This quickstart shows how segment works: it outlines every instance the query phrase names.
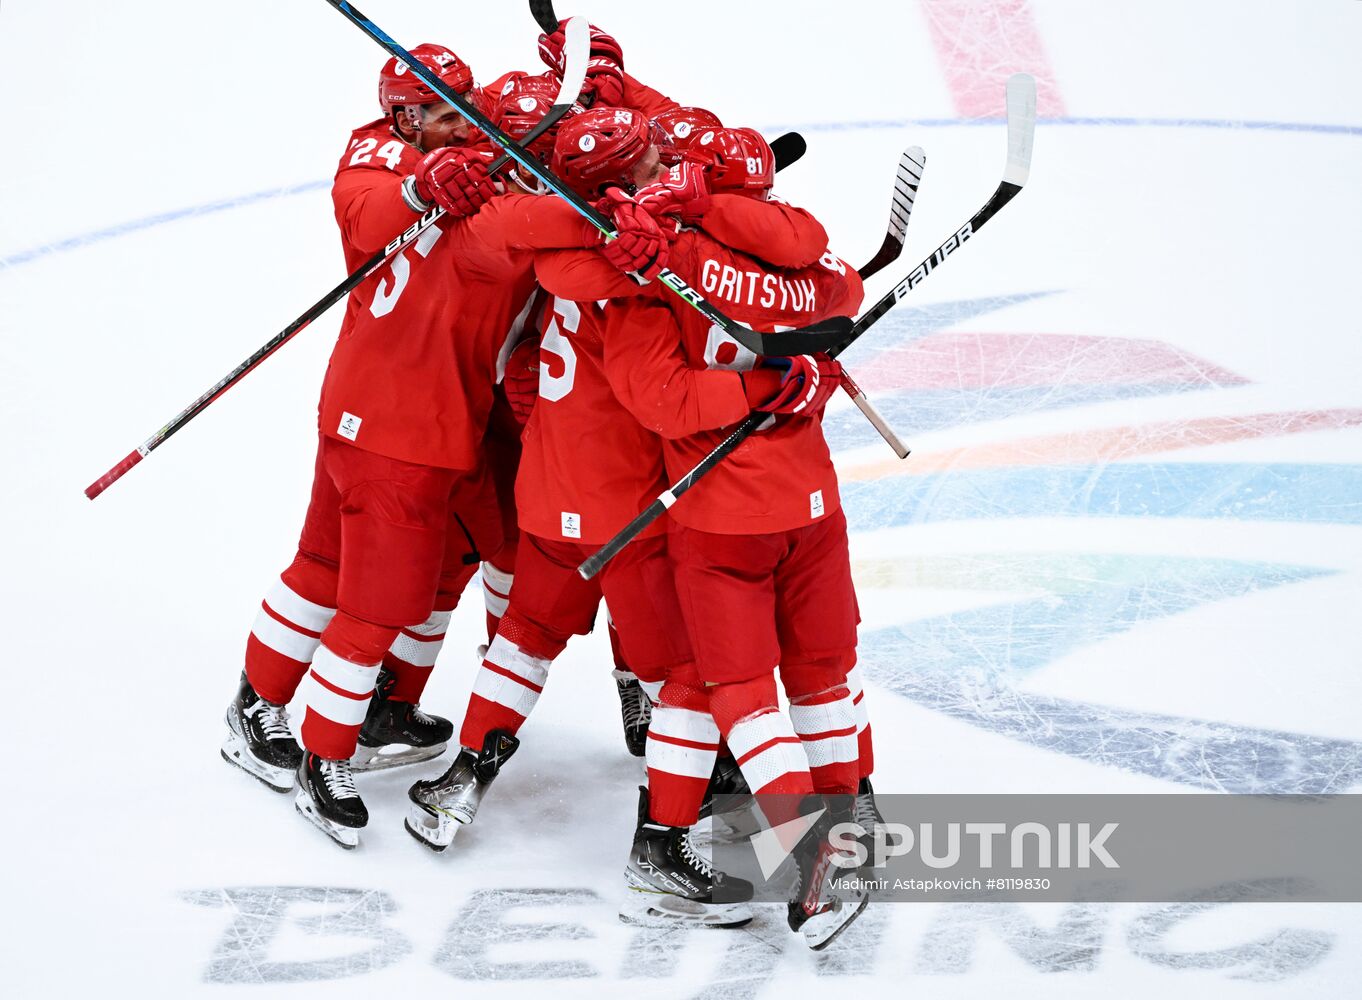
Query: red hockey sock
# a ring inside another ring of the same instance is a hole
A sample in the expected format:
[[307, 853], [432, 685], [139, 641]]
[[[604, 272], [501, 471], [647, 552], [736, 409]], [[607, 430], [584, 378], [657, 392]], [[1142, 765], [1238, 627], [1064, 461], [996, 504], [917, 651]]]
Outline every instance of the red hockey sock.
[[859, 758], [859, 778], [869, 778], [874, 769], [873, 741], [859, 665], [855, 664], [848, 670], [846, 681], [855, 709]]
[[382, 665], [395, 679], [388, 697], [392, 700], [415, 704], [419, 702], [444, 641], [452, 611], [436, 609], [424, 623], [402, 629], [383, 659]]
[[488, 643], [492, 642], [502, 617], [506, 612], [514, 577], [512, 570], [499, 568], [490, 561], [484, 561], [481, 565], [481, 576], [486, 613]]
[[512, 608], [503, 618], [478, 671], [460, 734], [461, 746], [480, 751], [488, 732], [499, 729], [515, 734], [533, 709], [546, 682], [550, 663], [564, 648], [565, 642], [547, 636], [521, 620]]
[[249, 681], [260, 696], [271, 702], [286, 704], [292, 699], [312, 660], [320, 641], [320, 636], [335, 614], [337, 578], [337, 568], [299, 552], [292, 563], [270, 589], [261, 605], [247, 642], [245, 668]]
[[751, 680], [713, 685], [708, 688], [710, 709], [720, 733], [730, 748], [750, 788], [759, 794], [804, 795], [813, 792], [808, 763], [789, 719], [778, 710], [774, 676], [768, 675]]
[[791, 721], [807, 756], [814, 790], [822, 794], [854, 794], [859, 778], [859, 754], [854, 704], [845, 681], [845, 670], [841, 656], [828, 659], [781, 665], [781, 676], [790, 704]]
[[398, 634], [398, 629], [365, 622], [341, 611], [322, 634], [321, 642], [301, 689], [306, 701], [306, 711], [301, 729], [302, 743], [306, 749], [328, 759], [346, 759], [354, 753], [359, 733], [372, 695], [383, 656]]
[[693, 662], [674, 668], [661, 688], [660, 696], [654, 705], [648, 732], [646, 755], [649, 784], [650, 815], [654, 822], [670, 826], [690, 827], [699, 821], [699, 813], [713, 770], [718, 750], [719, 731], [709, 710], [709, 696], [698, 676]]

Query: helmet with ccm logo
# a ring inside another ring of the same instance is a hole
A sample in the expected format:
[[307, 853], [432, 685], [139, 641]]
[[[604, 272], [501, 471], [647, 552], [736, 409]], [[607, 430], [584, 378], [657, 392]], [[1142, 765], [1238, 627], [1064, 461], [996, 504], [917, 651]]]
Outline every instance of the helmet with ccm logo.
[[[391, 115], [395, 107], [435, 104], [442, 100], [430, 87], [413, 73], [407, 63], [392, 57], [385, 63], [380, 73], [379, 90], [379, 102], [385, 114]], [[436, 73], [440, 80], [461, 96], [469, 94], [474, 83], [471, 67], [445, 46], [423, 43], [410, 51], [424, 66]]]
[[719, 128], [703, 131], [696, 140], [689, 144], [684, 153], [686, 159], [709, 166], [710, 189], [715, 193], [726, 192], [743, 194], [765, 200], [774, 182], [775, 168], [774, 155], [768, 143], [756, 130], [749, 128]]
[[625, 109], [601, 108], [585, 111], [561, 122], [553, 150], [552, 169], [575, 190], [588, 197], [596, 197], [605, 186], [615, 184], [632, 187], [632, 169], [655, 143], [650, 124], [641, 113]]

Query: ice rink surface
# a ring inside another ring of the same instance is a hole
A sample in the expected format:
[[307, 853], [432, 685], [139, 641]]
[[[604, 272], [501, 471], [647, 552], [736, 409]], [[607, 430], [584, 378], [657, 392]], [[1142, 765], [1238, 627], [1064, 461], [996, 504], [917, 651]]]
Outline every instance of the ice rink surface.
[[[418, 990], [477, 997], [774, 997], [806, 993], [937, 997], [1344, 997], [1362, 978], [1362, 908], [1337, 904], [877, 906], [825, 955], [809, 953], [773, 909], [744, 931], [641, 932], [615, 919], [641, 766], [624, 754], [603, 635], [574, 642], [483, 813], [443, 858], [423, 853], [400, 828], [407, 784], [445, 764], [360, 779], [373, 818], [358, 852], [339, 852], [277, 796], [218, 759], [222, 717], [261, 593], [291, 556], [311, 477], [317, 391], [341, 312], [335, 309], [92, 505], [81, 489], [343, 276], [326, 186], [351, 128], [372, 118], [380, 51], [321, 1], [230, 5], [6, 1], [0, 12], [0, 100], [12, 139], [0, 166], [0, 436], [9, 763], [4, 769], [3, 990], [8, 997], [403, 996]], [[992, 191], [1003, 165], [1002, 80], [1021, 69], [1041, 80], [1032, 180], [1022, 195], [846, 357], [849, 366], [915, 450], [900, 464], [840, 398], [826, 417], [850, 517], [881, 792], [1354, 792], [1361, 783], [1362, 343], [1354, 281], [1362, 266], [1362, 6], [1354, 2], [914, 2], [629, 4], [598, 0], [583, 12], [621, 39], [631, 71], [671, 96], [775, 133], [798, 128], [811, 148], [777, 188], [824, 219], [840, 255], [859, 261], [880, 244], [897, 152], [920, 143], [929, 159], [903, 262], [870, 284], [871, 302], [964, 221]], [[466, 56], [482, 80], [535, 63], [535, 29], [523, 5], [368, 0], [363, 10], [405, 45], [441, 40]], [[434, 712], [461, 715], [482, 630], [481, 600], [470, 590], [424, 702]]]

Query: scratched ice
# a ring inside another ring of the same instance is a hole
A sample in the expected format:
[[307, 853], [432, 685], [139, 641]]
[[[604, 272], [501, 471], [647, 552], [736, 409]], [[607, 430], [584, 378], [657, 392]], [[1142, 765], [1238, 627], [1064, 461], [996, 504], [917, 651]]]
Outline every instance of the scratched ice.
[[[885, 418], [905, 436], [1032, 413], [1102, 402], [1229, 387], [1246, 383], [1241, 376], [1155, 340], [1050, 334], [943, 334], [945, 329], [1008, 307], [1058, 294], [1043, 292], [949, 302], [891, 313], [842, 357]], [[828, 415], [823, 425], [833, 451], [875, 442], [874, 432], [856, 410], [840, 410]]]
[[1362, 781], [1362, 743], [1080, 703], [1022, 690], [1017, 684], [1029, 673], [1072, 651], [1092, 646], [1114, 635], [1205, 604], [1329, 575], [1330, 571], [1307, 567], [1223, 560], [1069, 555], [979, 555], [950, 558], [872, 562], [864, 565], [864, 578], [878, 585], [933, 585], [955, 588], [1045, 590], [1038, 598], [924, 619], [862, 634], [860, 652], [868, 677], [917, 703], [991, 731], [1093, 763], [1226, 792], [1318, 793], [1347, 791]]

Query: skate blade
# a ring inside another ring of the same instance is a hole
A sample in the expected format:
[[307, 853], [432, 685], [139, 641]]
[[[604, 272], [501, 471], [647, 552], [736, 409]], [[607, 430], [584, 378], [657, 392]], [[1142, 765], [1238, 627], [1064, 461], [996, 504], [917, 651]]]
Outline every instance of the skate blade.
[[410, 747], [399, 745], [388, 745], [380, 747], [370, 747], [358, 746], [350, 762], [355, 771], [369, 773], [429, 761], [442, 755], [447, 749], [448, 743], [441, 743], [426, 747]]
[[659, 927], [732, 928], [744, 926], [753, 920], [753, 913], [746, 904], [738, 903], [723, 904], [699, 902], [670, 894], [627, 887], [619, 911], [619, 918], [622, 922], [636, 926]]
[[249, 753], [244, 739], [229, 727], [229, 732], [221, 747], [221, 755], [224, 760], [242, 770], [276, 792], [287, 793], [294, 789], [296, 780], [296, 772], [291, 769], [280, 768], [272, 766], [260, 761]]
[[868, 905], [869, 895], [860, 896], [842, 900], [837, 908], [810, 918], [801, 928], [801, 932], [807, 945], [813, 950], [820, 951], [826, 948], [862, 914]]
[[317, 814], [305, 790], [300, 789], [295, 799], [295, 807], [299, 814], [327, 835], [334, 843], [347, 850], [352, 850], [358, 847], [360, 842], [359, 830], [334, 823]]
[[443, 851], [450, 846], [463, 822], [448, 814], [414, 802], [409, 807], [409, 813], [404, 825], [410, 835], [425, 846], [438, 853]]

